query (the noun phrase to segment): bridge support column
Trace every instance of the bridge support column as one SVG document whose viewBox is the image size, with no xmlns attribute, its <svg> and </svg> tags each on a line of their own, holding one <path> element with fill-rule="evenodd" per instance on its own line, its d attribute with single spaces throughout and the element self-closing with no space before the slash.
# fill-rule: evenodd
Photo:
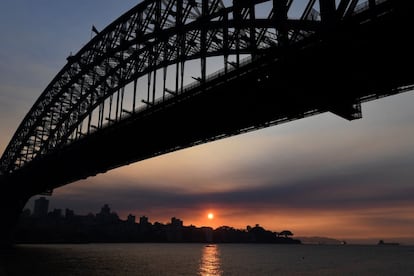
<svg viewBox="0 0 414 276">
<path fill-rule="evenodd" d="M 15 228 L 18 222 L 22 211 L 29 198 L 23 195 L 14 189 L 9 187 L 10 183 L 9 185 L 0 175 L 0 183 L 1 187 L 7 187 L 2 189 L 2 196 L 0 200 L 0 221 L 1 219 L 0 228 L 0 248 L 6 248 L 12 246 L 14 242 L 14 234 Z"/>
</svg>

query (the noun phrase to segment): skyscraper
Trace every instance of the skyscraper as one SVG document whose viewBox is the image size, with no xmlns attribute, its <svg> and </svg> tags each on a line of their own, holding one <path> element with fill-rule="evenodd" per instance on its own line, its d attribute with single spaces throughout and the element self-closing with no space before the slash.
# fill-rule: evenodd
<svg viewBox="0 0 414 276">
<path fill-rule="evenodd" d="M 45 197 L 41 197 L 34 201 L 34 209 L 33 216 L 38 217 L 42 217 L 46 216 L 48 212 L 49 202 Z"/>
</svg>

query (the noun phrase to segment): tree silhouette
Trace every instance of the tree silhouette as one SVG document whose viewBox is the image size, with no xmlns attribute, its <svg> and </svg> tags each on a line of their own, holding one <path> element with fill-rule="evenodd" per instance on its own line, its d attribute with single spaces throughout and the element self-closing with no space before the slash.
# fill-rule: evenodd
<svg viewBox="0 0 414 276">
<path fill-rule="evenodd" d="M 289 236 L 293 236 L 293 233 L 289 230 L 284 230 L 277 235 L 282 236 L 284 236 L 286 238 Z"/>
</svg>

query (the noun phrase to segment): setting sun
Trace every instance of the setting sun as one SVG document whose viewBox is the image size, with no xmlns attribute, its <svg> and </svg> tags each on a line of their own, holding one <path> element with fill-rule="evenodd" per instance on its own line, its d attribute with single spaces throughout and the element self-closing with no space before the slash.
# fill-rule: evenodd
<svg viewBox="0 0 414 276">
<path fill-rule="evenodd" d="M 214 214 L 212 213 L 208 213 L 207 217 L 209 218 L 207 219 L 211 219 L 210 220 L 214 218 Z"/>
</svg>

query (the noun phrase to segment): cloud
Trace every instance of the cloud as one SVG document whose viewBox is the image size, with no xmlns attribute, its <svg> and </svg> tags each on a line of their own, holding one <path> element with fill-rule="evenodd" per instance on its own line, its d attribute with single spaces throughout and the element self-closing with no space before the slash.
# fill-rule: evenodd
<svg viewBox="0 0 414 276">
<path fill-rule="evenodd" d="M 254 212 L 268 209 L 325 210 L 355 210 L 359 209 L 388 207 L 414 202 L 414 187 L 409 180 L 401 180 L 396 184 L 391 182 L 394 176 L 411 170 L 411 163 L 398 160 L 395 164 L 396 171 L 388 171 L 387 178 L 383 178 L 381 174 L 377 176 L 378 172 L 386 170 L 390 165 L 389 161 L 381 165 L 365 169 L 358 172 L 351 170 L 349 174 L 336 173 L 324 174 L 310 178 L 305 177 L 301 180 L 274 185 L 270 183 L 263 183 L 249 187 L 241 187 L 230 190 L 211 192 L 199 191 L 182 187 L 169 188 L 164 186 L 153 186 L 142 183 L 135 183 L 115 182 L 110 185 L 91 184 L 86 181 L 77 184 L 71 188 L 56 190 L 55 200 L 75 201 L 78 206 L 83 199 L 86 205 L 92 202 L 99 204 L 110 201 L 115 202 L 122 209 L 137 208 L 167 208 L 171 207 L 182 208 L 193 208 L 198 206 L 213 205 L 229 208 L 237 208 L 254 210 Z"/>
</svg>

